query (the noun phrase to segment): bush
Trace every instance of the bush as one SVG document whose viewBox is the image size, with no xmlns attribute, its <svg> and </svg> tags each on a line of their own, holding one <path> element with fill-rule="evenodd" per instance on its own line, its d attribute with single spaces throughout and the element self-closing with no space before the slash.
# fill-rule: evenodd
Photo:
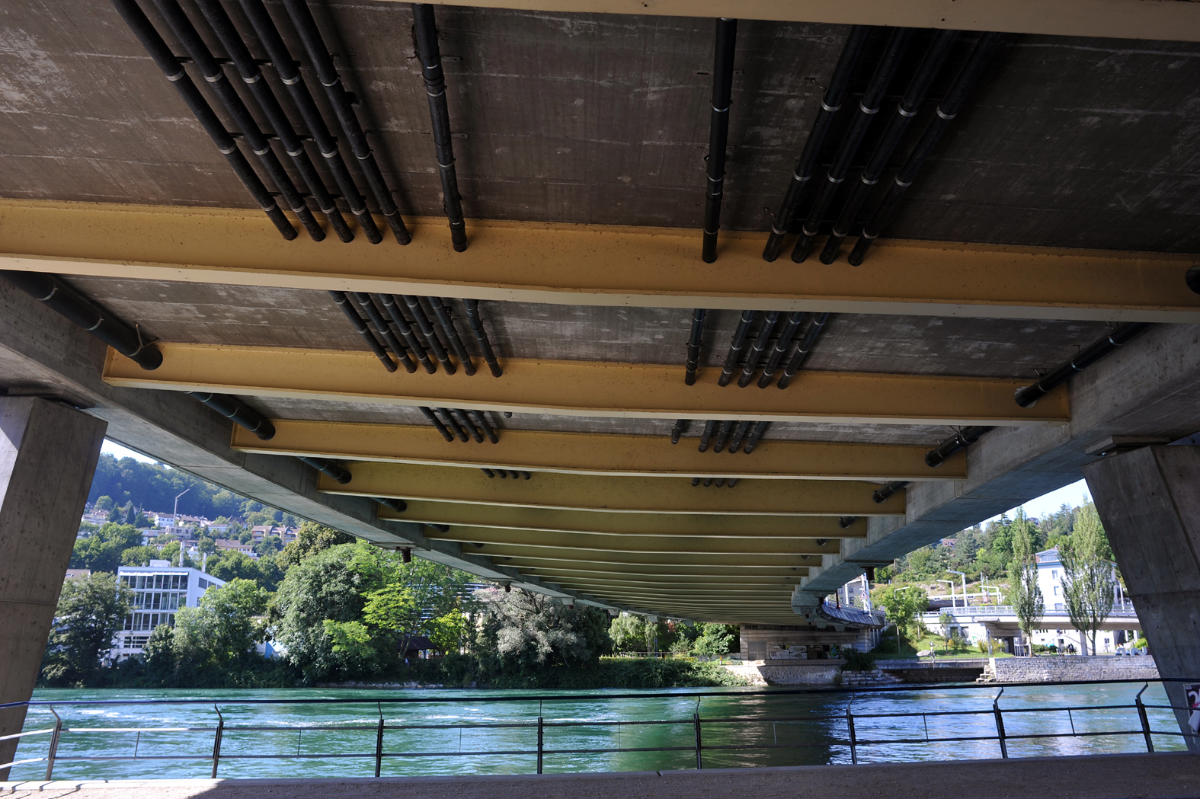
<svg viewBox="0 0 1200 799">
<path fill-rule="evenodd" d="M 863 652 L 850 648 L 842 649 L 841 655 L 846 661 L 842 668 L 843 671 L 863 672 L 872 670 L 875 666 L 876 656 L 874 652 Z"/>
</svg>

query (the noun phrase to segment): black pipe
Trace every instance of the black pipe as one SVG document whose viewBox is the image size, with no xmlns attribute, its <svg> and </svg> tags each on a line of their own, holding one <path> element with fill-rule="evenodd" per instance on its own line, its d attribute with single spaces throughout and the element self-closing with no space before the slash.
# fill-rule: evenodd
<svg viewBox="0 0 1200 799">
<path fill-rule="evenodd" d="M 832 315 L 828 313 L 821 313 L 813 316 L 810 320 L 804 335 L 796 350 L 780 378 L 778 384 L 779 389 L 786 389 L 795 375 L 802 367 L 809 357 L 826 328 L 828 322 Z"/>
<path fill-rule="evenodd" d="M 314 217 L 295 187 L 254 118 L 180 5 L 176 0 L 155 0 L 155 5 L 204 78 L 206 83 L 230 116 L 248 145 L 290 209 L 295 213 L 313 240 L 322 241 L 326 234 Z"/>
<path fill-rule="evenodd" d="M 234 140 L 185 71 L 179 59 L 174 55 L 134 0 L 112 0 L 113 5 L 169 81 L 173 84 L 192 113 L 227 161 L 239 179 L 284 238 L 288 240 L 296 238 L 297 232 L 240 150 Z"/>
<path fill-rule="evenodd" d="M 1017 390 L 1014 398 L 1020 407 L 1029 407 L 1055 387 L 1066 382 L 1077 372 L 1081 371 L 1141 333 L 1150 326 L 1145 323 L 1127 323 L 1118 326 L 1109 334 L 1097 340 L 1035 383 Z"/>
<path fill-rule="evenodd" d="M 360 292 L 354 292 L 354 297 L 379 335 L 388 345 L 408 372 L 412 373 L 416 371 L 416 366 L 406 349 L 396 338 L 387 321 L 377 307 L 371 294 Z"/>
<path fill-rule="evenodd" d="M 483 432 L 491 443 L 498 443 L 498 436 L 495 429 L 488 420 L 484 412 L 473 410 L 466 411 L 470 417 Z"/>
<path fill-rule="evenodd" d="M 838 519 L 839 527 L 843 529 L 847 529 L 857 521 L 858 517 L 854 516 L 843 516 Z"/>
<path fill-rule="evenodd" d="M 436 367 L 429 357 L 421 340 L 416 334 L 407 318 L 402 314 L 393 295 L 381 294 L 379 296 L 386 312 L 399 331 L 406 344 L 410 348 L 426 371 L 431 374 L 436 372 Z"/>
<path fill-rule="evenodd" d="M 1 275 L 18 288 L 132 360 L 146 370 L 158 369 L 164 357 L 154 344 L 143 339 L 140 331 L 119 319 L 65 282 L 53 275 L 43 273 L 15 271 L 0 271 Z"/>
<path fill-rule="evenodd" d="M 198 7 L 250 91 L 252 97 L 297 170 L 321 212 L 325 215 L 341 242 L 353 241 L 354 235 L 334 202 L 291 123 L 229 16 L 217 0 L 197 0 Z"/>
<path fill-rule="evenodd" d="M 893 495 L 898 491 L 906 487 L 910 481 L 894 481 L 888 483 L 873 493 L 872 498 L 875 503 L 882 503 Z"/>
<path fill-rule="evenodd" d="M 927 452 L 924 459 L 927 465 L 932 468 L 939 466 L 949 457 L 973 443 L 981 436 L 995 428 L 992 426 L 968 426 L 942 441 L 934 448 Z"/>
<path fill-rule="evenodd" d="M 725 478 L 719 477 L 714 480 L 713 487 L 723 487 L 725 483 Z"/>
<path fill-rule="evenodd" d="M 256 435 L 260 440 L 270 440 L 275 434 L 275 429 L 271 421 L 236 397 L 222 394 L 198 392 L 185 392 L 190 396 Z"/>
<path fill-rule="evenodd" d="M 340 484 L 346 484 L 350 482 L 352 478 L 350 472 L 337 462 L 328 459 L 299 456 L 298 459 L 302 462 L 323 474 L 330 477 Z"/>
<path fill-rule="evenodd" d="M 750 352 L 746 357 L 742 373 L 738 380 L 738 387 L 745 387 L 751 383 L 762 359 L 762 354 L 770 344 L 771 336 L 775 330 L 780 312 L 768 312 L 764 316 L 757 336 Z"/>
<path fill-rule="evenodd" d="M 709 264 L 717 260 L 716 246 L 719 231 L 723 189 L 736 38 L 737 20 L 720 17 L 716 22 L 715 33 L 709 145 L 707 160 L 707 186 L 702 247 L 702 259 Z"/>
<path fill-rule="evenodd" d="M 744 445 L 743 450 L 746 455 L 752 453 L 770 425 L 770 423 L 765 421 L 760 421 L 755 423 L 751 432 Z"/>
<path fill-rule="evenodd" d="M 790 224 L 798 209 L 804 190 L 808 187 L 821 150 L 835 116 L 841 108 L 849 82 L 855 70 L 871 28 L 862 26 L 856 26 L 851 29 L 821 103 L 820 111 L 814 121 L 780 207 L 772 222 L 772 227 L 765 245 L 762 256 L 765 261 L 774 261 L 781 251 Z"/>
<path fill-rule="evenodd" d="M 481 468 L 481 471 L 489 478 L 495 478 L 495 472 L 488 468 Z"/>
<path fill-rule="evenodd" d="M 794 312 L 789 314 L 784 329 L 777 340 L 769 358 L 763 369 L 757 384 L 759 388 L 765 388 L 772 382 L 775 372 L 793 345 L 800 330 L 808 315 L 804 312 Z"/>
<path fill-rule="evenodd" d="M 703 480 L 702 484 L 704 487 L 708 487 L 712 486 L 713 482 L 713 478 L 708 477 Z"/>
<path fill-rule="evenodd" d="M 412 562 L 413 555 L 412 554 L 412 549 L 407 547 L 401 549 L 402 564 L 408 564 Z"/>
<path fill-rule="evenodd" d="M 435 413 L 440 410 L 447 422 L 449 429 L 455 433 L 462 442 L 466 442 L 470 440 L 470 434 L 459 423 L 458 419 L 454 416 L 450 409 L 444 408 L 439 409 L 433 409 Z"/>
<path fill-rule="evenodd" d="M 731 434 L 734 425 L 733 421 L 726 420 L 719 423 L 718 429 L 713 442 L 713 451 L 717 453 L 721 452 L 727 443 Z"/>
<path fill-rule="evenodd" d="M 894 77 L 913 31 L 907 28 L 900 28 L 892 31 L 884 54 L 877 65 L 863 94 L 849 130 L 843 139 L 833 164 L 828 169 L 826 179 L 822 184 L 801 228 L 801 232 L 792 252 L 792 260 L 797 263 L 803 262 L 810 253 L 814 237 L 820 233 L 820 226 L 871 124 L 879 110 L 885 93 Z"/>
<path fill-rule="evenodd" d="M 412 238 L 397 208 L 352 105 L 348 93 L 343 84 L 325 43 L 305 0 L 284 0 L 284 7 L 298 33 L 311 63 L 326 93 L 342 131 L 392 232 L 399 243 L 408 244 Z"/>
<path fill-rule="evenodd" d="M 750 329 L 758 317 L 758 311 L 743 311 L 740 316 L 738 324 L 732 336 L 730 346 L 717 383 L 721 386 L 726 386 L 739 366 L 740 356 Z"/>
<path fill-rule="evenodd" d="M 964 105 L 978 82 L 995 49 L 1002 39 L 998 33 L 985 33 L 980 36 L 971 54 L 948 91 L 937 106 L 936 115 L 924 131 L 890 186 L 885 196 L 861 230 L 860 237 L 848 258 L 850 264 L 856 266 L 861 264 L 869 247 L 895 215 L 902 196 L 915 179 L 923 165 Z"/>
<path fill-rule="evenodd" d="M 740 478 L 728 478 L 726 482 L 726 487 L 731 488 L 735 487 L 738 483 Z"/>
<path fill-rule="evenodd" d="M 675 423 L 671 431 L 670 438 L 672 444 L 677 444 L 682 436 L 690 426 L 690 420 L 686 419 L 678 419 Z"/>
<path fill-rule="evenodd" d="M 478 300 L 464 299 L 463 301 L 469 325 L 484 358 L 488 365 L 493 377 L 501 377 L 503 373 L 502 369 L 493 351 L 485 329 L 480 318 L 478 308 Z"/>
<path fill-rule="evenodd" d="M 850 196 L 845 202 L 820 255 L 821 263 L 830 264 L 836 260 L 841 244 L 858 218 L 864 204 L 883 173 L 909 126 L 924 102 L 930 86 L 941 69 L 950 50 L 958 35 L 956 31 L 943 30 L 936 33 L 934 40 L 907 86 L 905 92 L 861 175 Z"/>
<path fill-rule="evenodd" d="M 476 368 L 454 323 L 452 306 L 443 298 L 437 297 L 430 297 L 429 302 L 436 319 L 446 338 L 467 375 L 472 375 L 476 374 Z"/>
<path fill-rule="evenodd" d="M 422 66 L 422 73 L 429 106 L 436 157 L 442 184 L 443 204 L 449 223 L 454 251 L 465 251 L 468 246 L 461 200 L 456 175 L 446 94 L 446 90 L 433 7 L 426 4 L 413 4 L 415 47 Z"/>
<path fill-rule="evenodd" d="M 382 242 L 382 235 L 343 159 L 336 142 L 313 98 L 298 67 L 262 0 L 240 0 L 241 6 L 273 66 L 275 73 L 287 88 L 289 95 L 317 149 L 329 168 L 344 200 L 370 242 L 376 244 Z"/>
<path fill-rule="evenodd" d="M 394 372 L 397 367 L 379 341 L 369 328 L 364 320 L 355 310 L 344 292 L 336 291 L 329 291 L 330 295 L 357 331 L 364 339 L 372 351 L 389 372 Z"/>
<path fill-rule="evenodd" d="M 410 313 L 435 356 L 442 365 L 447 374 L 455 374 L 456 366 L 449 358 L 446 350 L 439 338 L 422 306 L 418 297 L 410 295 L 403 295 L 402 297 Z"/>
<path fill-rule="evenodd" d="M 695 487 L 700 485 L 700 478 L 698 477 L 694 477 L 692 478 L 691 479 L 691 486 Z"/>
<path fill-rule="evenodd" d="M 405 512 L 407 509 L 407 503 L 403 500 L 392 498 L 386 498 L 380 497 L 375 499 L 376 502 L 396 512 Z M 410 550 L 404 550 L 407 552 Z"/>
<path fill-rule="evenodd" d="M 432 409 L 426 406 L 420 406 L 419 409 L 423 415 L 437 430 L 446 441 L 450 442 L 454 441 L 454 436 L 442 421 L 433 413 Z"/>
<path fill-rule="evenodd" d="M 704 452 L 709 448 L 710 441 L 717 426 L 716 420 L 707 420 L 699 440 L 698 451 Z"/>
<path fill-rule="evenodd" d="M 531 480 L 531 472 L 527 471 L 522 471 L 520 474 L 523 476 L 525 480 Z"/>
<path fill-rule="evenodd" d="M 687 349 L 687 357 L 685 367 L 685 385 L 691 385 L 695 383 L 701 350 L 704 326 L 707 313 L 706 309 L 695 309 L 692 316 L 692 320 Z"/>
<path fill-rule="evenodd" d="M 478 430 L 468 413 L 462 409 L 448 409 L 448 412 L 458 421 L 461 426 L 467 430 L 477 443 L 481 443 L 485 440 L 482 432 Z"/>
<path fill-rule="evenodd" d="M 728 452 L 733 454 L 738 452 L 750 431 L 753 424 L 750 420 L 738 422 L 732 434 L 728 447 Z"/>
</svg>

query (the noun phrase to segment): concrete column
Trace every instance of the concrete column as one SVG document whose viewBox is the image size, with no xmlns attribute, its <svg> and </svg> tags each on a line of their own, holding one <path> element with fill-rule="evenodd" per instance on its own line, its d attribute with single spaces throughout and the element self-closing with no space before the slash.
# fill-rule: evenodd
<svg viewBox="0 0 1200 799">
<path fill-rule="evenodd" d="M 1154 446 L 1110 456 L 1085 467 L 1084 473 L 1161 676 L 1165 678 L 1200 678 L 1200 446 Z M 1183 684 L 1166 684 L 1172 705 L 1185 705 Z M 1185 710 L 1176 712 L 1182 730 L 1187 731 Z M 1200 752 L 1196 739 L 1189 739 L 1189 748 Z"/>
<path fill-rule="evenodd" d="M 42 399 L 0 397 L 0 703 L 28 700 L 34 688 L 50 627 L 106 429 L 107 423 L 61 404 Z M 0 736 L 19 732 L 25 717 L 25 708 L 0 710 Z M 0 741 L 0 763 L 12 762 L 16 741 Z M 0 769 L 0 781 L 7 779 L 7 769 Z"/>
</svg>

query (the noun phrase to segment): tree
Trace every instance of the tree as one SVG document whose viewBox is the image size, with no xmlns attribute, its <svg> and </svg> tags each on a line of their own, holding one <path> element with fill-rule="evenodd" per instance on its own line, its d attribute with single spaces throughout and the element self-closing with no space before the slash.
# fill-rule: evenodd
<svg viewBox="0 0 1200 799">
<path fill-rule="evenodd" d="M 114 636 L 120 630 L 132 600 L 132 592 L 118 582 L 114 574 L 97 573 L 90 576 L 65 581 L 61 592 L 41 674 L 49 683 L 77 685 L 86 683 L 99 667 L 100 657 L 111 648 Z"/>
<path fill-rule="evenodd" d="M 210 589 L 202 596 L 197 606 L 180 608 L 176 615 L 173 640 L 173 648 L 177 673 L 190 675 L 194 681 L 207 682 L 206 676 L 221 673 L 253 656 L 254 646 L 265 637 L 262 615 L 266 608 L 268 594 L 251 580 L 235 579 L 224 586 Z"/>
<path fill-rule="evenodd" d="M 623 613 L 612 619 L 609 628 L 609 633 L 614 651 L 618 653 L 640 651 L 645 643 L 645 622 L 641 617 L 631 614 Z"/>
<path fill-rule="evenodd" d="M 890 585 L 878 589 L 874 600 L 876 605 L 882 606 L 885 610 L 888 618 L 896 625 L 898 635 L 907 636 L 919 627 L 918 616 L 928 608 L 928 597 L 925 591 L 917 586 L 894 586 Z"/>
<path fill-rule="evenodd" d="M 298 563 L 311 556 L 335 546 L 354 542 L 354 537 L 330 527 L 312 522 L 305 522 L 298 530 L 297 539 L 284 546 L 279 556 L 281 562 L 285 567 Z"/>
<path fill-rule="evenodd" d="M 529 669 L 550 665 L 576 666 L 593 662 L 612 645 L 607 633 L 609 625 L 607 614 L 595 608 L 567 606 L 557 599 L 519 589 L 507 593 L 493 588 L 484 596 L 483 603 L 492 621 L 495 652 L 513 669 Z"/>
<path fill-rule="evenodd" d="M 1080 509 L 1072 536 L 1059 547 L 1059 554 L 1063 567 L 1063 594 L 1072 626 L 1081 633 L 1084 654 L 1096 651 L 1096 633 L 1111 611 L 1115 600 L 1113 588 L 1115 580 L 1114 568 L 1106 556 L 1108 543 L 1093 503 Z"/>
<path fill-rule="evenodd" d="M 1012 535 L 1013 557 L 1009 575 L 1009 602 L 1013 609 L 1021 629 L 1029 646 L 1029 654 L 1033 655 L 1032 644 L 1032 635 L 1035 623 L 1044 615 L 1044 601 L 1037 582 L 1038 571 L 1036 561 L 1032 526 L 1025 517 L 1023 510 L 1018 510 L 1016 518 L 1012 525 Z"/>
<path fill-rule="evenodd" d="M 701 632 L 692 645 L 692 653 L 698 656 L 712 656 L 719 657 L 729 653 L 732 649 L 735 636 L 732 626 L 716 623 L 702 623 L 699 627 Z"/>
<path fill-rule="evenodd" d="M 110 496 L 104 495 L 95 500 L 94 509 L 101 512 L 108 512 L 112 510 L 115 505 L 113 498 Z"/>
<path fill-rule="evenodd" d="M 141 536 L 133 526 L 107 522 L 96 533 L 86 538 L 77 539 L 74 546 L 70 563 L 71 568 L 86 568 L 94 571 L 115 572 L 121 563 L 122 551 L 141 545 Z"/>
</svg>

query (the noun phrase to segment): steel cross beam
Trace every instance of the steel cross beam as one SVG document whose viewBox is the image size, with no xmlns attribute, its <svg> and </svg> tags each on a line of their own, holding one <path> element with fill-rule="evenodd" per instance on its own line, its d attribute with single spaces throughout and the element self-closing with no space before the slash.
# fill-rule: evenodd
<svg viewBox="0 0 1200 799">
<path fill-rule="evenodd" d="M 1075 36 L 1200 41 L 1200 12 L 1195 3 L 1172 0 L 950 0 L 911 0 L 901 3 L 884 0 L 667 0 L 439 0 L 431 0 L 435 4 L 557 12 L 572 12 L 712 18 L 721 17 L 760 20 L 992 31 Z"/>
<path fill-rule="evenodd" d="M 904 514 L 904 497 L 901 491 L 879 504 L 873 501 L 874 484 L 845 481 L 793 480 L 743 480 L 735 488 L 709 488 L 692 486 L 686 478 L 638 478 L 542 473 L 529 480 L 501 480 L 487 478 L 480 470 L 364 462 L 349 464 L 352 480 L 343 484 L 323 474 L 318 478 L 318 489 L 327 493 L 489 505 L 651 513 L 762 515 L 887 516 Z"/>
<path fill-rule="evenodd" d="M 675 554 L 649 553 L 565 553 L 560 556 L 543 551 L 539 554 L 493 554 L 495 562 L 520 569 L 525 565 L 550 564 L 584 564 L 607 565 L 621 571 L 631 566 L 670 570 L 682 568 L 695 568 L 720 570 L 742 568 L 753 570 L 767 570 L 774 573 L 790 568 L 820 566 L 823 556 L 811 555 L 773 556 L 767 555 L 732 555 L 717 553 L 711 555 L 688 553 Z M 475 549 L 480 554 L 488 555 L 492 547 L 486 545 Z"/>
<path fill-rule="evenodd" d="M 276 435 L 266 442 L 242 427 L 234 427 L 232 448 L 248 452 L 371 461 L 624 476 L 701 476 L 846 479 L 885 482 L 894 480 L 959 479 L 966 478 L 966 453 L 957 453 L 936 469 L 928 467 L 923 459 L 928 447 L 835 442 L 761 441 L 751 457 L 698 451 L 695 439 L 684 439 L 674 446 L 663 436 L 600 434 L 523 430 L 504 430 L 497 444 L 478 445 L 446 440 L 431 426 L 397 425 L 315 421 L 273 420 Z"/>
<path fill-rule="evenodd" d="M 634 363 L 505 359 L 503 379 L 467 379 L 462 375 L 386 372 L 371 352 L 170 343 L 158 343 L 165 361 L 152 372 L 110 349 L 104 372 L 105 381 L 116 386 L 332 401 L 362 401 L 386 405 L 427 406 L 544 413 L 553 415 L 640 418 L 669 418 L 949 425 L 1008 425 L 1069 421 L 1067 392 L 1053 392 L 1028 409 L 1019 407 L 1012 396 L 1027 380 L 863 373 L 802 371 L 789 390 L 726 390 L 711 380 L 685 386 L 678 366 Z"/>
<path fill-rule="evenodd" d="M 710 538 L 679 536 L 642 536 L 540 532 L 471 527 L 453 527 L 447 533 L 428 528 L 425 536 L 431 540 L 457 541 L 475 545 L 486 545 L 482 551 L 505 554 L 534 553 L 539 550 L 549 551 L 566 550 L 570 552 L 669 553 L 675 552 L 784 555 L 797 554 L 838 554 L 840 542 L 831 538 L 823 543 L 809 538 Z"/>
<path fill-rule="evenodd" d="M 522 559 L 502 558 L 501 563 L 531 574 L 553 573 L 560 575 L 567 573 L 619 578 L 626 577 L 704 578 L 717 577 L 743 577 L 761 579 L 792 579 L 807 576 L 810 566 L 781 564 L 764 567 L 723 564 L 705 564 L 670 566 L 658 564 L 601 564 L 526 558 Z"/>
<path fill-rule="evenodd" d="M 413 500 L 409 500 L 403 513 L 380 507 L 379 518 L 384 521 L 536 531 L 553 531 L 615 535 L 644 535 L 737 538 L 745 537 L 822 538 L 864 538 L 867 533 L 867 520 L 861 517 L 842 529 L 838 520 L 825 516 L 763 515 L 669 514 L 561 510 Z"/>
<path fill-rule="evenodd" d="M 1186 272 L 1197 261 L 1194 254 L 1144 253 L 891 240 L 879 241 L 862 269 L 782 269 L 761 259 L 763 233 L 722 232 L 720 263 L 705 264 L 695 256 L 695 230 L 472 220 L 472 247 L 464 253 L 453 252 L 443 220 L 416 219 L 412 244 L 402 248 L 372 246 L 364 237 L 333 248 L 301 237 L 284 243 L 260 211 L 0 200 L 0 269 L 43 271 L 71 275 L 403 294 L 582 305 L 733 309 L 1070 320 L 1175 322 L 1200 322 L 1200 297 L 1186 289 Z M 1200 6 L 1193 3 L 1140 0 L 1136 8 Z"/>
</svg>

